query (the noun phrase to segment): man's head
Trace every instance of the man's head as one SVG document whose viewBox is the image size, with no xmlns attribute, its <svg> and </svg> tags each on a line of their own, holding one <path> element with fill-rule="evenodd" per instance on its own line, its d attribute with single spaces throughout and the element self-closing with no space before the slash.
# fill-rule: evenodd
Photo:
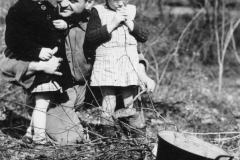
<svg viewBox="0 0 240 160">
<path fill-rule="evenodd" d="M 69 17 L 76 14 L 81 14 L 84 10 L 85 9 L 90 9 L 92 6 L 94 2 L 94 0 L 57 0 L 58 11 L 60 16 L 65 17 Z"/>
</svg>

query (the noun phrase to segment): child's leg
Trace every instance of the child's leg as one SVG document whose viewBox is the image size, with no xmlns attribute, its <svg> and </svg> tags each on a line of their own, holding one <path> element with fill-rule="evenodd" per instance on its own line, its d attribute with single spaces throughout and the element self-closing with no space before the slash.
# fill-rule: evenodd
<svg viewBox="0 0 240 160">
<path fill-rule="evenodd" d="M 129 105 L 128 108 L 133 108 L 133 104 L 132 102 L 136 94 L 136 90 L 135 90 L 134 86 L 127 86 L 129 87 L 125 87 L 121 88 L 122 95 L 125 107 L 128 105 Z M 137 128 L 143 128 L 145 126 L 144 119 L 140 112 L 138 112 L 134 115 L 132 115 L 129 119 L 129 124 L 134 127 Z M 131 103 L 131 105 L 128 104 Z"/>
<path fill-rule="evenodd" d="M 128 105 L 129 105 L 128 107 L 129 108 L 133 108 L 133 103 L 130 105 L 129 104 L 132 102 L 134 97 L 135 91 L 133 86 L 129 86 L 127 87 L 123 87 L 120 89 L 123 99 L 125 107 Z"/>
<path fill-rule="evenodd" d="M 27 129 L 26 134 L 22 137 L 22 141 L 27 144 L 31 144 L 33 142 L 32 138 L 33 140 L 32 129 L 32 119 L 30 125 Z"/>
<path fill-rule="evenodd" d="M 103 115 L 105 117 L 109 117 L 114 113 L 116 105 L 116 101 L 115 88 L 113 87 L 101 87 L 101 89 L 103 96 L 102 107 L 105 112 Z"/>
<path fill-rule="evenodd" d="M 34 129 L 34 133 L 33 140 L 37 142 L 37 141 L 40 142 L 42 141 L 45 142 L 46 136 L 45 137 L 46 121 L 46 114 L 48 107 L 50 103 L 51 97 L 51 93 L 49 92 L 39 92 L 41 93 L 36 93 L 35 98 L 36 103 L 32 116 L 32 121 Z"/>
<path fill-rule="evenodd" d="M 99 130 L 102 135 L 108 137 L 112 137 L 116 136 L 115 131 L 113 126 L 114 124 L 114 122 L 112 118 L 112 114 L 114 113 L 116 105 L 116 98 L 115 91 L 115 87 L 101 87 L 101 89 L 103 96 L 102 107 L 103 111 L 101 117 L 101 128 L 98 128 L 101 130 Z"/>
<path fill-rule="evenodd" d="M 32 124 L 33 125 L 32 119 L 31 118 L 30 126 L 28 127 L 25 135 L 29 137 L 32 137 L 32 132 L 33 128 Z"/>
</svg>

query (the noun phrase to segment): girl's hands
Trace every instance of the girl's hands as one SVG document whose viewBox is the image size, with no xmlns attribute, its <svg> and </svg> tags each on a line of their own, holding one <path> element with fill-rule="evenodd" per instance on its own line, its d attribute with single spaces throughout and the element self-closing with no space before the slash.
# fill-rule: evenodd
<svg viewBox="0 0 240 160">
<path fill-rule="evenodd" d="M 61 30 L 67 29 L 68 25 L 67 24 L 64 20 L 54 20 L 53 23 L 56 29 Z"/>
<path fill-rule="evenodd" d="M 120 23 L 126 21 L 127 17 L 126 9 L 123 7 L 121 8 L 117 8 L 116 13 L 112 20 L 110 24 L 107 25 L 108 32 L 111 33 L 114 29 L 118 27 Z"/>
<path fill-rule="evenodd" d="M 126 9 L 126 7 L 122 6 L 124 7 L 118 8 L 117 8 L 115 16 L 113 19 L 116 18 L 117 19 L 118 17 L 118 21 L 119 20 L 117 25 L 118 25 L 122 22 L 125 22 L 127 20 L 128 16 Z"/>
<path fill-rule="evenodd" d="M 124 22 L 123 20 L 123 24 L 128 27 L 130 31 L 133 31 L 134 25 L 133 21 L 129 14 L 129 12 L 128 12 L 126 7 L 124 6 L 122 7 L 117 9 L 117 13 L 119 9 L 119 12 L 125 12 L 126 16 L 126 18 Z"/>
<path fill-rule="evenodd" d="M 39 57 L 41 60 L 47 60 L 51 59 L 53 55 L 57 52 L 58 48 L 56 46 L 53 50 L 49 48 L 42 48 L 40 52 Z"/>
</svg>

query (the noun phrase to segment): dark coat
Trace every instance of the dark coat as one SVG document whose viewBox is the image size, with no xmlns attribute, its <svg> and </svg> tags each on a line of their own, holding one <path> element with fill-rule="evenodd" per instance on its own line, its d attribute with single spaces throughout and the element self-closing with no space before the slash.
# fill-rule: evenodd
<svg viewBox="0 0 240 160">
<path fill-rule="evenodd" d="M 71 71 L 69 71 L 70 76 L 65 78 L 60 76 L 61 79 L 68 79 L 68 87 L 72 87 L 75 84 L 83 84 L 91 72 L 91 65 L 87 61 L 83 52 L 83 44 L 85 37 L 85 32 L 88 20 L 87 21 L 88 15 L 86 12 L 82 16 L 69 20 L 68 23 L 71 24 L 69 28 L 69 32 L 66 38 L 65 43 L 66 54 L 68 65 L 62 68 L 69 67 Z M 33 84 L 37 77 L 34 75 L 31 77 L 26 77 L 24 76 L 27 71 L 30 61 L 25 59 L 18 54 L 13 54 L 11 51 L 7 54 L 3 54 L 0 58 L 0 68 L 2 72 L 3 78 L 9 82 L 19 85 L 28 90 Z"/>
<path fill-rule="evenodd" d="M 17 57 L 22 60 L 27 61 L 39 61 L 39 54 L 42 48 L 51 48 L 58 47 L 58 51 L 54 56 L 63 58 L 63 64 L 60 68 L 60 70 L 63 74 L 65 78 L 60 78 L 56 76 L 50 75 L 43 73 L 38 73 L 37 77 L 34 81 L 34 85 L 31 85 L 31 87 L 53 80 L 57 81 L 62 87 L 66 86 L 67 77 L 71 76 L 69 65 L 68 67 L 65 51 L 64 39 L 65 39 L 64 31 L 60 31 L 56 29 L 53 24 L 53 20 L 59 19 L 54 7 L 50 2 L 46 1 L 37 2 L 30 0 L 19 0 L 10 8 L 8 13 L 6 17 L 6 28 L 5 39 L 7 48 L 4 55 L 11 57 Z"/>
<path fill-rule="evenodd" d="M 10 8 L 6 17 L 6 27 L 5 38 L 6 44 L 9 49 L 15 53 L 29 58 L 29 60 L 39 60 L 39 54 L 42 47 L 51 48 L 57 46 L 59 47 L 64 46 L 62 41 L 64 38 L 64 34 L 60 31 L 56 30 L 53 24 L 53 20 L 60 19 L 56 13 L 54 6 L 50 2 L 46 1 L 42 1 L 41 4 L 37 2 L 30 0 L 19 0 Z"/>
</svg>

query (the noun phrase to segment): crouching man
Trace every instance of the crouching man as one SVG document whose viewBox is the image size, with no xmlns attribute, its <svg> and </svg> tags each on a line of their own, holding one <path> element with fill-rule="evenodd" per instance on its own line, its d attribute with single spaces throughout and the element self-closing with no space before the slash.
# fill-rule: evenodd
<svg viewBox="0 0 240 160">
<path fill-rule="evenodd" d="M 72 76 L 66 82 L 67 89 L 63 92 L 56 96 L 55 100 L 52 106 L 48 111 L 47 116 L 46 132 L 58 145 L 67 145 L 76 143 L 76 141 L 83 141 L 84 139 L 83 128 L 80 123 L 78 116 L 75 111 L 75 107 L 83 106 L 86 95 L 86 90 L 89 89 L 88 86 L 87 80 L 91 72 L 91 64 L 89 64 L 83 52 L 83 44 L 85 36 L 85 32 L 89 16 L 89 11 L 95 0 L 77 0 L 73 1 L 69 0 L 57 0 L 58 3 L 57 8 L 59 15 L 63 17 L 63 19 L 67 21 L 69 26 L 69 32 L 66 38 L 66 57 L 68 60 Z M 34 82 L 37 74 L 42 72 L 59 76 L 63 75 L 57 70 L 61 64 L 62 59 L 54 57 L 47 61 L 26 61 L 17 55 L 11 53 L 1 55 L 0 63 L 0 67 L 3 78 L 9 82 L 19 85 L 26 89 L 30 88 Z M 155 82 L 147 76 L 145 70 L 147 67 L 148 63 L 141 53 L 139 54 L 140 66 L 138 73 L 142 85 L 139 85 L 148 92 L 152 92 L 155 87 Z M 22 140 L 26 143 L 32 143 L 32 136 L 34 133 L 30 126 Z M 31 99 L 31 95 L 28 95 L 27 102 L 28 105 L 33 106 L 34 100 Z M 93 97 L 95 97 L 92 92 L 90 92 Z"/>
</svg>

